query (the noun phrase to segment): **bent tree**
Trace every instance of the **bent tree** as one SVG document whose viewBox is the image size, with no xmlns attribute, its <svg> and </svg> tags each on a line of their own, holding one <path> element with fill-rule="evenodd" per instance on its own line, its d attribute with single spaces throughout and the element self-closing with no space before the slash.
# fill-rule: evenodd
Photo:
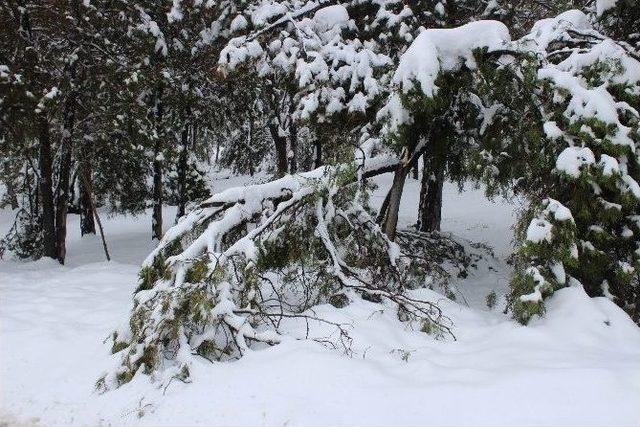
<svg viewBox="0 0 640 427">
<path fill-rule="evenodd" d="M 350 351 L 348 334 L 344 326 L 315 315 L 312 307 L 325 303 L 341 308 L 357 298 L 385 304 L 395 310 L 399 320 L 410 323 L 414 328 L 441 337 L 452 336 L 450 321 L 433 302 L 412 298 L 410 291 L 432 281 L 438 266 L 427 256 L 416 257 L 420 252 L 420 242 L 414 242 L 410 252 L 389 240 L 376 223 L 367 202 L 366 187 L 357 179 L 356 168 L 350 167 L 323 167 L 307 173 L 292 175 L 264 184 L 231 189 L 213 196 L 191 212 L 165 234 L 160 244 L 144 262 L 129 324 L 112 335 L 113 351 L 116 355 L 116 368 L 99 380 L 98 388 L 107 389 L 129 381 L 137 371 L 157 375 L 164 382 L 176 378 L 187 382 L 195 354 L 211 360 L 229 360 L 239 358 L 251 348 L 279 343 L 285 338 L 280 332 L 284 325 L 300 322 L 302 333 L 293 338 L 315 340 Z M 331 330 L 328 337 L 310 335 L 308 322 L 326 324 Z M 360 176 L 367 177 L 380 172 L 374 168 L 360 170 Z"/>
</svg>

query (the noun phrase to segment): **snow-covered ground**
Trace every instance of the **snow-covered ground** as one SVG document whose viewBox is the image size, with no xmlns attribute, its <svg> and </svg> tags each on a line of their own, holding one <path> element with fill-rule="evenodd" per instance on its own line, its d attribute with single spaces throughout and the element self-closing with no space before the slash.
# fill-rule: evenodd
<svg viewBox="0 0 640 427">
<path fill-rule="evenodd" d="M 459 194 L 454 186 L 446 185 L 442 228 L 459 236 L 493 245 L 498 258 L 489 270 L 485 265 L 457 286 L 465 298 L 455 303 L 427 290 L 419 291 L 422 298 L 436 300 L 455 324 L 456 341 L 437 341 L 426 334 L 406 329 L 391 312 L 364 300 L 341 310 L 318 307 L 319 313 L 352 325 L 352 358 L 313 342 L 289 341 L 274 347 L 250 353 L 238 362 L 212 364 L 204 360 L 193 368 L 191 385 L 174 382 L 162 390 L 143 375 L 117 390 L 101 395 L 94 392 L 94 383 L 110 363 L 108 346 L 102 342 L 116 325 L 127 319 L 139 264 L 152 247 L 149 216 L 104 218 L 105 226 L 114 262 L 104 262 L 99 238 L 80 238 L 75 217 L 70 220 L 69 257 L 66 267 L 49 261 L 27 263 L 0 260 L 0 425 L 32 425 L 267 426 L 449 426 L 472 425 L 503 426 L 640 426 L 640 328 L 606 298 L 589 299 L 579 287 L 559 290 L 549 304 L 547 316 L 524 328 L 496 309 L 491 311 L 484 306 L 484 297 L 492 290 L 504 296 L 510 272 L 504 258 L 509 252 L 514 207 L 503 202 L 489 203 L 478 189 Z M 401 220 L 405 225 L 414 222 L 419 184 L 410 180 L 403 203 Z M 10 225 L 10 212 L 0 212 L 0 234 Z M 390 179 L 385 176 L 373 200 L 380 200 Z M 215 183 L 219 189 L 243 182 L 236 178 Z M 173 219 L 174 209 L 165 211 L 169 222 Z"/>
</svg>

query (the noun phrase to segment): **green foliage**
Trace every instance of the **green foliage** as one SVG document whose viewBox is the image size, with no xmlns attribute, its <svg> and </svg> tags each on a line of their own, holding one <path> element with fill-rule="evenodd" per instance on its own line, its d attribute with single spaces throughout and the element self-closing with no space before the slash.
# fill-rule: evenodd
<svg viewBox="0 0 640 427">
<path fill-rule="evenodd" d="M 485 299 L 486 305 L 489 309 L 493 309 L 496 305 L 497 301 L 497 296 L 495 291 L 491 291 L 486 297 Z"/>
<path fill-rule="evenodd" d="M 156 281 L 161 280 L 167 280 L 171 279 L 172 273 L 171 269 L 167 266 L 165 258 L 162 254 L 158 254 L 154 259 L 151 265 L 144 266 L 139 273 L 139 285 L 135 292 L 151 289 Z"/>
</svg>

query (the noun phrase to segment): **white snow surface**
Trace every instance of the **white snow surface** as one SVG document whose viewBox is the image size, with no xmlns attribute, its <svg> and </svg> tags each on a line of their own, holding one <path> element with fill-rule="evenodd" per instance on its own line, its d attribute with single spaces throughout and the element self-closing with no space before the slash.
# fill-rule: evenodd
<svg viewBox="0 0 640 427">
<path fill-rule="evenodd" d="M 637 426 L 640 415 L 640 329 L 614 304 L 606 298 L 589 299 L 580 287 L 569 287 L 556 292 L 547 305 L 547 315 L 524 328 L 501 312 L 510 270 L 504 259 L 509 252 L 514 206 L 500 200 L 493 204 L 484 198 L 481 191 L 468 188 L 461 196 L 454 185 L 445 185 L 443 230 L 474 241 L 485 241 L 495 247 L 497 259 L 482 265 L 466 279 L 456 283 L 461 296 L 456 303 L 428 290 L 414 291 L 422 298 L 436 301 L 455 324 L 456 340 L 438 341 L 423 333 L 406 329 L 389 308 L 361 300 L 340 311 L 330 306 L 318 306 L 317 315 L 348 324 L 353 339 L 352 358 L 313 342 L 285 340 L 277 346 L 249 353 L 238 362 L 212 363 L 203 360 L 193 365 L 191 385 L 174 381 L 164 390 L 142 375 L 120 388 L 100 396 L 94 390 L 95 383 L 110 361 L 109 348 L 102 342 L 117 325 L 127 320 L 139 265 L 154 246 L 149 239 L 149 216 L 103 218 L 114 261 L 104 262 L 98 237 L 80 238 L 75 215 L 69 223 L 69 257 L 66 267 L 51 261 L 28 262 L 0 261 L 0 425 L 165 426 L 427 426 Z M 399 220 L 406 225 L 414 222 L 420 183 L 408 180 Z M 376 180 L 381 185 L 371 200 L 379 204 L 392 179 L 387 175 Z M 497 291 L 499 304 L 493 311 L 484 307 L 484 297 L 492 290 Z M 217 190 L 247 182 L 244 177 L 216 182 Z M 0 232 L 5 232 L 11 222 L 10 212 L 0 210 Z M 175 211 L 169 207 L 165 218 L 172 218 Z"/>
</svg>

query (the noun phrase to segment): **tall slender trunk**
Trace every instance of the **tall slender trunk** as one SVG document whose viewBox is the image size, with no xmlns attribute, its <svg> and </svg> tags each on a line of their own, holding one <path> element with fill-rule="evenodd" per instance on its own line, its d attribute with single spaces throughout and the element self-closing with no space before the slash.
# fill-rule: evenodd
<svg viewBox="0 0 640 427">
<path fill-rule="evenodd" d="M 88 180 L 86 175 L 81 174 L 80 177 L 83 182 L 83 184 L 86 189 L 86 193 L 88 197 L 88 201 L 90 206 L 91 212 L 94 216 L 97 223 L 99 229 L 104 252 L 107 260 L 108 261 L 112 260 L 109 253 L 105 235 L 104 230 L 93 199 L 93 191 L 91 181 Z"/>
<path fill-rule="evenodd" d="M 163 170 L 163 144 L 164 130 L 162 127 L 163 110 L 162 97 L 163 90 L 162 86 L 157 86 L 154 101 L 154 118 L 156 130 L 156 138 L 154 142 L 153 177 L 153 188 L 152 193 L 153 203 L 152 226 L 152 239 L 161 240 L 162 236 L 163 220 L 162 216 L 163 196 L 163 184 L 162 180 Z"/>
<path fill-rule="evenodd" d="M 290 140 L 288 156 L 289 162 L 289 173 L 293 174 L 297 172 L 298 168 L 297 156 L 298 136 L 298 131 L 296 123 L 292 123 L 290 127 L 290 131 L 289 140 Z"/>
<path fill-rule="evenodd" d="M 424 166 L 421 184 L 418 221 L 417 227 L 419 231 L 427 232 L 440 231 L 441 227 L 441 220 L 442 198 L 445 170 L 444 163 L 441 159 L 433 158 L 429 160 L 425 155 L 424 162 Z"/>
<path fill-rule="evenodd" d="M 323 165 L 322 152 L 322 144 L 320 140 L 315 140 L 314 143 L 314 168 L 317 168 Z"/>
<path fill-rule="evenodd" d="M 189 127 L 185 122 L 181 135 L 181 149 L 179 158 L 178 169 L 179 202 L 176 218 L 176 224 L 178 219 L 186 213 L 186 205 L 188 201 L 187 186 L 188 153 L 188 143 Z"/>
<path fill-rule="evenodd" d="M 72 90 L 66 101 L 63 119 L 63 129 L 61 141 L 61 146 L 60 165 L 58 173 L 58 185 L 56 190 L 55 211 L 55 225 L 57 254 L 57 258 L 60 263 L 64 264 L 66 255 L 67 215 L 69 199 L 69 193 L 73 144 L 72 136 L 75 122 L 76 102 L 76 93 Z"/>
<path fill-rule="evenodd" d="M 392 185 L 388 195 L 388 203 L 386 200 L 386 212 L 384 218 L 383 231 L 390 240 L 394 241 L 396 236 L 400 204 L 405 183 L 408 173 L 410 169 L 407 165 L 399 164 L 394 173 L 394 177 Z"/>
<path fill-rule="evenodd" d="M 80 192 L 79 196 L 80 214 L 80 225 L 81 235 L 83 236 L 87 234 L 96 234 L 95 220 L 94 219 L 92 204 L 91 183 L 91 167 L 85 159 L 80 166 L 79 175 L 80 175 L 79 182 L 79 188 Z"/>
<path fill-rule="evenodd" d="M 56 242 L 54 200 L 53 189 L 51 144 L 49 130 L 49 124 L 44 117 L 39 117 L 39 185 L 42 210 L 41 216 L 42 220 L 43 238 L 43 255 L 54 259 L 57 258 Z"/>
<path fill-rule="evenodd" d="M 278 125 L 274 123 L 270 123 L 269 128 L 271 136 L 274 142 L 276 153 L 276 172 L 279 177 L 286 175 L 288 171 L 287 146 L 287 142 L 286 137 L 280 135 Z"/>
</svg>

